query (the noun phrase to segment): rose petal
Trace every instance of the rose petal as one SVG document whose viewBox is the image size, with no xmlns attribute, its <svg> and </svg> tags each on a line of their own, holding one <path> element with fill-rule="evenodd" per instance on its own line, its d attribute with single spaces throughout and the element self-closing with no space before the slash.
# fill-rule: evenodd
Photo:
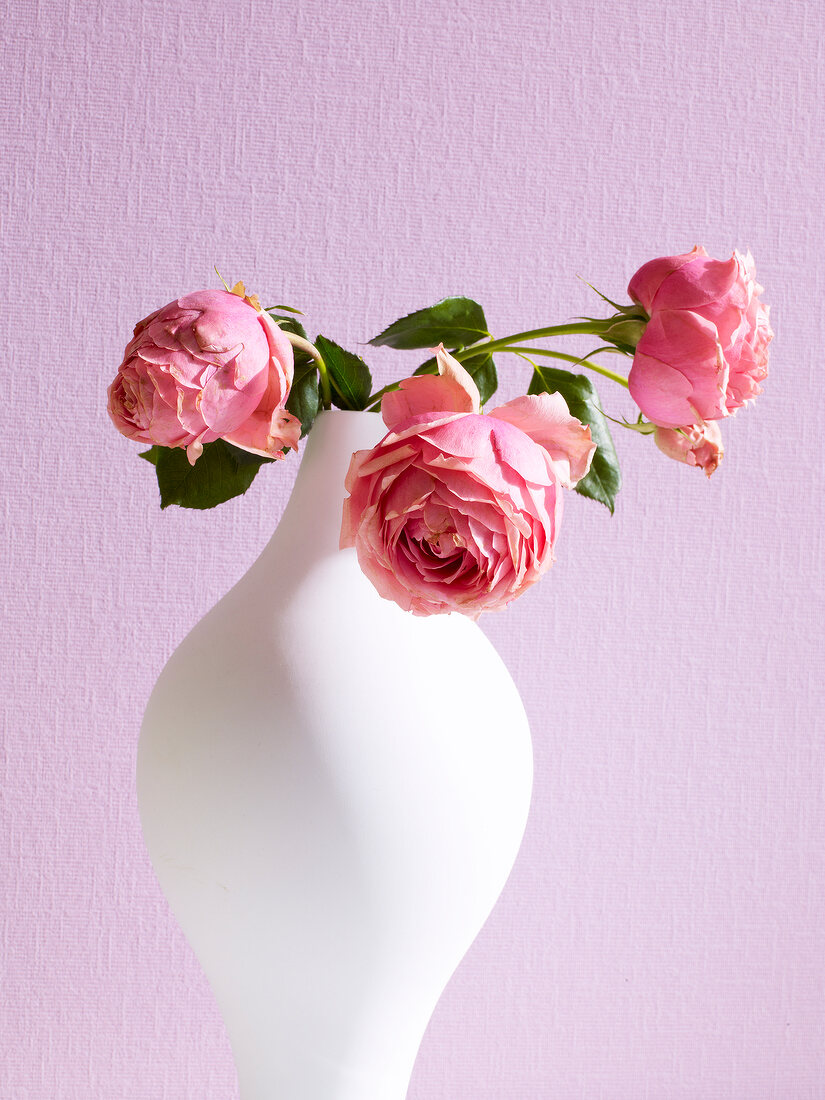
<svg viewBox="0 0 825 1100">
<path fill-rule="evenodd" d="M 472 378 L 456 359 L 444 350 L 443 345 L 435 349 L 439 375 L 420 375 L 402 380 L 398 389 L 384 395 L 381 405 L 382 416 L 388 428 L 394 430 L 418 415 L 439 412 L 473 413 L 479 411 L 480 406 L 479 391 Z"/>
<path fill-rule="evenodd" d="M 125 382 L 110 388 L 110 415 L 121 432 L 168 447 L 187 447 L 190 461 L 196 461 L 205 444 L 222 437 L 252 452 L 279 457 L 284 447 L 296 447 L 301 426 L 285 409 L 293 370 L 291 344 L 248 302 L 226 291 L 206 290 L 183 296 L 138 323 L 117 375 Z"/>
<path fill-rule="evenodd" d="M 341 547 L 355 546 L 361 567 L 381 595 L 420 616 L 457 611 L 476 619 L 482 611 L 504 608 L 550 567 L 562 512 L 562 496 L 558 473 L 548 451 L 507 420 L 473 413 L 432 413 L 433 423 L 420 411 L 396 432 L 391 431 L 373 450 L 355 453 L 345 481 L 350 494 L 343 508 Z"/>
<path fill-rule="evenodd" d="M 571 488 L 587 474 L 596 446 L 591 437 L 591 430 L 569 412 L 567 405 L 560 393 L 552 394 L 530 395 L 519 397 L 491 411 L 488 415 L 506 421 L 526 434 L 548 452 L 556 465 L 561 482 L 567 488 Z"/>
<path fill-rule="evenodd" d="M 654 298 L 664 280 L 675 271 L 696 258 L 707 256 L 705 249 L 697 244 L 691 252 L 679 255 L 656 258 L 643 265 L 632 277 L 628 286 L 628 292 L 631 299 L 641 305 L 647 312 L 651 313 Z"/>
<path fill-rule="evenodd" d="M 747 291 L 740 277 L 742 270 L 739 258 L 735 252 L 728 261 L 719 261 L 707 256 L 698 255 L 675 270 L 663 280 L 653 299 L 651 307 L 653 312 L 662 309 L 695 310 L 712 303 L 723 301 L 728 305 L 735 305 L 742 309 L 748 305 Z"/>
<path fill-rule="evenodd" d="M 708 478 L 716 470 L 724 455 L 721 430 L 717 420 L 704 423 L 686 426 L 678 429 L 656 427 L 654 440 L 658 448 L 667 456 L 678 461 L 703 469 Z"/>
<path fill-rule="evenodd" d="M 693 312 L 661 311 L 654 314 L 637 346 L 628 381 L 631 395 L 644 414 L 656 424 L 673 428 L 699 420 L 718 419 L 727 415 L 725 400 L 728 377 L 728 369 L 712 323 Z"/>
</svg>

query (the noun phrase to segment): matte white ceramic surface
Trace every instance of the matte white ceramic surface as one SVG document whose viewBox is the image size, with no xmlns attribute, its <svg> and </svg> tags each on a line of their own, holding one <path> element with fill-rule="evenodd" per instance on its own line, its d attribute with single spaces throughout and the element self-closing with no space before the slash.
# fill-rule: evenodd
<svg viewBox="0 0 825 1100">
<path fill-rule="evenodd" d="M 243 1100 L 404 1100 L 419 1043 L 441 992 L 498 898 L 519 848 L 530 803 L 532 756 L 527 721 L 515 686 L 492 646 L 474 623 L 457 615 L 417 618 L 381 599 L 360 571 L 354 551 L 337 549 L 345 473 L 353 450 L 372 446 L 386 430 L 373 413 L 321 413 L 310 435 L 294 491 L 277 531 L 255 565 L 184 640 L 159 678 L 146 712 L 138 754 L 138 796 L 144 835 L 158 878 L 213 987 L 233 1047 Z"/>
</svg>

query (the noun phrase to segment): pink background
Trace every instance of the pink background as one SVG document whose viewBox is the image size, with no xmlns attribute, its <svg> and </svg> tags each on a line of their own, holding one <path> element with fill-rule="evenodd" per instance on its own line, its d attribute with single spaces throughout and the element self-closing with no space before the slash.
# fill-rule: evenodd
<svg viewBox="0 0 825 1100">
<path fill-rule="evenodd" d="M 778 333 L 766 395 L 725 427 L 729 455 L 712 482 L 659 456 L 650 442 L 616 429 L 626 481 L 615 518 L 593 503 L 571 498 L 554 572 L 510 611 L 483 621 L 521 688 L 535 731 L 537 789 L 523 851 L 501 903 L 449 987 L 422 1046 L 410 1100 L 820 1100 L 825 1093 L 822 686 L 822 361 L 825 9 L 793 3 L 549 3 L 537 0 L 326 2 L 80 3 L 11 0 L 5 5 L 2 98 L 3 368 L 2 401 L 4 583 L 0 1097 L 9 1100 L 233 1100 L 237 1089 L 229 1046 L 207 984 L 159 892 L 142 845 L 132 779 L 140 719 L 151 685 L 176 643 L 256 557 L 280 516 L 297 463 L 265 471 L 245 497 L 208 514 L 159 510 L 151 471 L 107 421 L 104 394 L 135 320 L 176 295 L 215 282 L 212 269 L 307 311 L 311 326 L 354 348 L 398 315 L 456 292 L 478 297 L 496 334 L 598 309 L 578 273 L 620 298 L 629 276 L 647 257 L 704 243 L 716 255 L 752 248 Z M 367 356 L 384 382 L 415 361 L 386 351 Z M 512 396 L 525 378 L 517 359 L 499 359 Z M 602 395 L 614 414 L 628 408 L 606 385 Z"/>
</svg>

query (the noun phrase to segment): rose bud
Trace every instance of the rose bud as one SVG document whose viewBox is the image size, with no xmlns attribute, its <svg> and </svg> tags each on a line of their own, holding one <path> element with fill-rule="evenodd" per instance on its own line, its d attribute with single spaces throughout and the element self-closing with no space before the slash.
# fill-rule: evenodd
<svg viewBox="0 0 825 1100">
<path fill-rule="evenodd" d="M 656 427 L 654 434 L 655 443 L 665 455 L 678 461 L 701 468 L 709 478 L 716 469 L 724 455 L 721 432 L 718 422 L 712 421 L 675 429 Z"/>
<path fill-rule="evenodd" d="M 631 279 L 628 290 L 632 299 L 651 316 L 636 347 L 629 379 L 630 392 L 642 412 L 654 423 L 671 428 L 724 418 L 762 392 L 760 384 L 767 376 L 768 345 L 773 336 L 768 319 L 768 308 L 758 300 L 763 288 L 756 282 L 753 259 L 735 252 L 729 261 L 712 260 L 698 245 L 689 254 L 655 259 L 644 265 Z"/>
<path fill-rule="evenodd" d="M 476 619 L 482 611 L 502 608 L 532 585 L 552 564 L 562 513 L 562 487 L 569 487 L 586 474 L 595 448 L 588 428 L 571 416 L 560 394 L 520 397 L 482 416 L 477 386 L 462 365 L 440 347 L 437 351 L 439 375 L 411 377 L 382 399 L 382 413 L 389 432 L 374 449 L 355 453 L 347 475 L 341 547 L 355 547 L 361 568 L 383 597 L 420 616 L 457 611 Z"/>
<path fill-rule="evenodd" d="M 184 447 L 193 465 L 207 443 L 221 439 L 250 452 L 274 458 L 283 457 L 283 448 L 297 449 L 301 423 L 284 408 L 293 376 L 293 357 L 290 342 L 253 299 L 225 290 L 202 290 L 175 300 L 138 323 L 109 392 L 108 411 L 117 429 L 129 438 L 164 447 Z"/>
</svg>

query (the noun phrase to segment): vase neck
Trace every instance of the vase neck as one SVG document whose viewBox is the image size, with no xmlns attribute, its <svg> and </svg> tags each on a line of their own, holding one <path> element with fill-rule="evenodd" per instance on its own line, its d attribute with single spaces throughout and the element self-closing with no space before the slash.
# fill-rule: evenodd
<svg viewBox="0 0 825 1100">
<path fill-rule="evenodd" d="M 372 448 L 388 431 L 377 413 L 334 410 L 319 413 L 306 439 L 304 454 L 291 496 L 278 527 L 261 558 L 268 558 L 285 536 L 301 541 L 307 563 L 336 552 L 339 547 L 343 503 L 346 496 L 345 479 L 354 451 Z"/>
</svg>

